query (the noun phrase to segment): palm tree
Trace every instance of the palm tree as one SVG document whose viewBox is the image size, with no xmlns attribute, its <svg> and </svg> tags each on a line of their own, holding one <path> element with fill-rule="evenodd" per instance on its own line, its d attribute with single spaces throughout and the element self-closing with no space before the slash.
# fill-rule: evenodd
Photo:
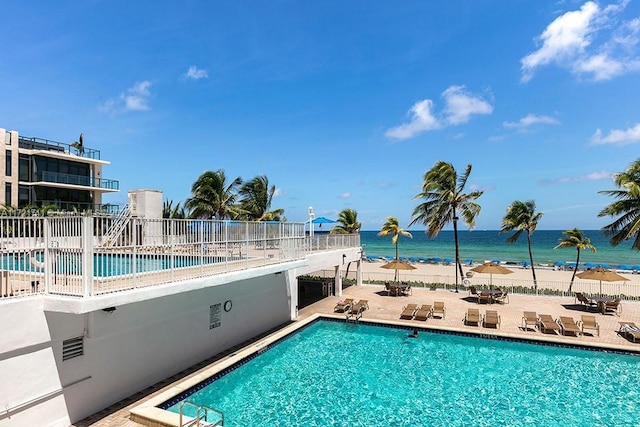
<svg viewBox="0 0 640 427">
<path fill-rule="evenodd" d="M 413 219 L 409 226 L 419 222 L 427 226 L 427 233 L 430 238 L 435 238 L 448 222 L 453 222 L 456 268 L 456 292 L 458 292 L 458 276 L 463 277 L 462 266 L 460 261 L 457 223 L 460 215 L 471 230 L 475 224 L 475 219 L 480 212 L 481 208 L 475 201 L 482 195 L 484 191 L 473 191 L 469 193 L 464 193 L 464 189 L 472 169 L 470 163 L 466 168 L 463 174 L 459 176 L 452 164 L 439 160 L 430 170 L 425 173 L 423 179 L 422 192 L 415 196 L 414 199 L 425 199 L 414 210 L 412 214 Z"/>
<path fill-rule="evenodd" d="M 207 171 L 200 175 L 191 188 L 192 196 L 185 202 L 185 206 L 191 213 L 190 218 L 217 219 L 231 218 L 237 215 L 239 210 L 235 203 L 238 196 L 236 190 L 242 183 L 240 176 L 227 183 L 225 171 L 221 169 L 217 171 Z"/>
<path fill-rule="evenodd" d="M 588 249 L 595 253 L 597 249 L 590 243 L 590 238 L 586 237 L 582 231 L 576 228 L 564 231 L 563 233 L 566 237 L 559 239 L 560 243 L 554 249 L 563 248 L 576 248 L 577 252 L 576 264 L 573 273 L 568 290 L 568 292 L 571 292 L 580 259 L 580 251 Z"/>
<path fill-rule="evenodd" d="M 162 217 L 166 219 L 185 219 L 187 215 L 186 216 L 185 208 L 180 206 L 179 202 L 173 207 L 173 200 L 167 200 L 163 202 Z"/>
<path fill-rule="evenodd" d="M 604 208 L 598 216 L 619 216 L 615 221 L 610 224 L 603 227 L 602 230 L 605 236 L 610 238 L 610 242 L 612 246 L 616 246 L 623 241 L 633 239 L 632 249 L 640 250 L 640 158 L 631 164 L 626 171 L 614 175 L 614 183 L 620 189 L 614 190 L 606 190 L 598 192 L 614 197 L 617 200 Z"/>
<path fill-rule="evenodd" d="M 517 231 L 505 241 L 509 243 L 515 243 L 523 232 L 526 231 L 528 243 L 528 249 L 535 289 L 537 289 L 537 281 L 535 271 L 535 265 L 533 261 L 531 242 L 531 237 L 543 215 L 541 212 L 535 212 L 535 203 L 532 199 L 528 201 L 514 201 L 507 209 L 507 211 L 502 221 L 501 234 L 515 230 Z"/>
<path fill-rule="evenodd" d="M 339 213 L 337 221 L 338 225 L 334 226 L 330 231 L 330 234 L 359 234 L 361 227 L 361 223 L 357 219 L 357 211 L 353 209 L 344 209 Z M 348 262 L 345 277 L 348 277 L 349 270 L 351 262 Z"/>
<path fill-rule="evenodd" d="M 357 211 L 353 209 L 344 209 L 339 213 L 337 221 L 339 223 L 330 230 L 330 234 L 358 234 L 361 228 L 361 223 L 357 219 Z"/>
<path fill-rule="evenodd" d="M 393 235 L 392 242 L 395 246 L 395 260 L 399 260 L 398 245 L 398 240 L 401 235 L 407 237 L 412 238 L 412 234 L 404 229 L 400 228 L 398 219 L 392 216 L 388 216 L 379 233 L 378 232 L 378 236 L 382 236 Z M 395 270 L 394 282 L 398 280 L 398 270 Z"/>
<path fill-rule="evenodd" d="M 269 186 L 268 178 L 264 175 L 260 175 L 255 177 L 251 180 L 243 184 L 239 191 L 239 194 L 241 198 L 239 204 L 248 221 L 280 221 L 281 217 L 284 213 L 284 209 L 270 210 L 272 202 L 276 189 L 275 185 Z"/>
</svg>

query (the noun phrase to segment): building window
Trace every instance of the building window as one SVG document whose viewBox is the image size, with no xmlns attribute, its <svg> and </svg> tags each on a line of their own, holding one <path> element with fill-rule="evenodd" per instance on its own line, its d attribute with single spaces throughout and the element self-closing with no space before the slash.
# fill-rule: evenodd
<svg viewBox="0 0 640 427">
<path fill-rule="evenodd" d="M 11 203 L 12 184 L 10 183 L 6 183 L 5 186 L 5 203 L 6 205 L 10 205 Z"/>
<path fill-rule="evenodd" d="M 6 150 L 5 161 L 6 159 L 6 167 L 5 165 L 6 176 L 11 176 L 12 174 L 12 170 L 11 166 L 12 162 L 12 151 L 10 150 Z"/>
</svg>

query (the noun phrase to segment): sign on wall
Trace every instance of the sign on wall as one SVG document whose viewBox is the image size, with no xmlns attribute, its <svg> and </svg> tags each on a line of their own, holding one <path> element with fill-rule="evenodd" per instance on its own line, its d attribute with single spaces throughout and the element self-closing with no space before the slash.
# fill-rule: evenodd
<svg viewBox="0 0 640 427">
<path fill-rule="evenodd" d="M 216 303 L 218 304 L 210 305 L 210 310 L 209 329 L 212 329 L 221 326 L 221 303 Z"/>
</svg>

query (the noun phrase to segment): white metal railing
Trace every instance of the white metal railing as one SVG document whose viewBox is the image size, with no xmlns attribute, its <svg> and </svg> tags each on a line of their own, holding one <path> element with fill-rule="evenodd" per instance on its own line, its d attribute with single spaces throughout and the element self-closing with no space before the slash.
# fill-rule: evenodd
<svg viewBox="0 0 640 427">
<path fill-rule="evenodd" d="M 179 423 L 180 427 L 207 427 L 224 426 L 224 416 L 223 412 L 207 406 L 205 405 L 199 405 L 185 399 L 180 405 L 179 414 Z M 186 415 L 185 411 L 193 414 L 190 416 Z"/>
<path fill-rule="evenodd" d="M 312 245 L 301 223 L 251 222 L 193 220 L 144 219 L 123 215 L 113 217 L 93 216 L 38 217 L 0 217 L 0 299 L 37 293 L 45 293 L 83 297 L 192 279 L 305 258 L 313 245 L 314 250 L 329 250 L 359 245 L 359 236 L 339 235 L 322 236 Z"/>
</svg>

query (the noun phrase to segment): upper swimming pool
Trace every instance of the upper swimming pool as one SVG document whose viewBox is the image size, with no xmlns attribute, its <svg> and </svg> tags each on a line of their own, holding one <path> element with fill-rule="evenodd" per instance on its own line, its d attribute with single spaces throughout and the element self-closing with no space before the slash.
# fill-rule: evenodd
<svg viewBox="0 0 640 427">
<path fill-rule="evenodd" d="M 172 257 L 171 255 L 160 254 L 135 256 L 128 254 L 94 254 L 93 263 L 93 277 L 108 277 L 131 274 L 135 271 L 139 273 L 185 267 L 224 262 L 225 258 L 214 256 L 181 255 Z M 14 271 L 43 272 L 44 260 L 42 251 L 33 254 L 24 253 L 19 256 L 4 255 L 0 257 L 0 269 Z M 82 275 L 82 264 L 81 253 L 66 253 L 60 255 L 56 258 L 55 265 L 56 272 Z M 227 261 L 232 261 L 232 258 L 226 258 Z"/>
<path fill-rule="evenodd" d="M 316 321 L 248 361 L 244 361 L 235 369 L 217 376 L 162 405 L 164 409 L 179 413 L 180 401 L 187 400 L 221 410 L 225 415 L 225 425 L 238 426 L 274 425 L 286 426 L 461 425 L 618 425 L 637 425 L 640 402 L 640 356 L 511 341 L 507 341 L 433 332 L 421 332 L 417 339 L 407 338 L 408 330 L 362 324 L 356 325 L 332 321 Z"/>
</svg>

